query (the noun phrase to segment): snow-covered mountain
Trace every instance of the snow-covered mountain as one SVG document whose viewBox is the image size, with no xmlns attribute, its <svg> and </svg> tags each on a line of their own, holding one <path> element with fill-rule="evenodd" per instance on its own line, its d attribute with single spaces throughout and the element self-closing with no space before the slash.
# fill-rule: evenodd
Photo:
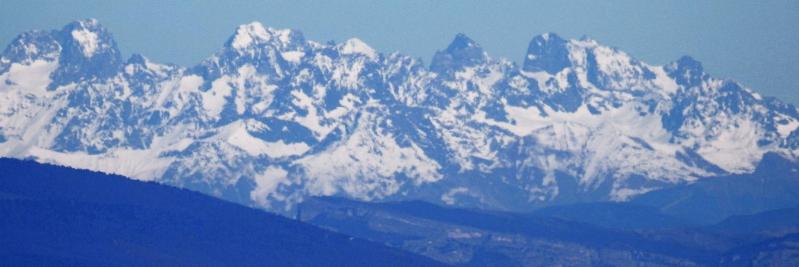
<svg viewBox="0 0 799 267">
<path fill-rule="evenodd" d="M 553 203 L 596 200 L 624 201 L 643 193 L 712 176 L 752 172 L 764 153 L 775 152 L 793 160 L 799 155 L 799 112 L 794 106 L 758 94 L 733 81 L 716 79 L 704 72 L 700 63 L 687 56 L 665 66 L 650 66 L 621 51 L 589 39 L 567 40 L 549 32 L 532 38 L 522 66 L 505 59 L 493 58 L 469 37 L 459 33 L 447 48 L 436 53 L 429 67 L 414 58 L 397 53 L 381 54 L 358 39 L 324 43 L 306 40 L 299 31 L 268 28 L 257 22 L 239 26 L 220 51 L 192 68 L 156 63 L 138 54 L 124 61 L 111 35 L 94 19 L 72 22 L 61 30 L 24 32 L 7 47 L 0 58 L 0 155 L 102 171 L 194 189 L 230 200 L 284 212 L 308 195 L 337 195 L 363 200 L 423 199 L 451 205 L 522 211 Z"/>
</svg>

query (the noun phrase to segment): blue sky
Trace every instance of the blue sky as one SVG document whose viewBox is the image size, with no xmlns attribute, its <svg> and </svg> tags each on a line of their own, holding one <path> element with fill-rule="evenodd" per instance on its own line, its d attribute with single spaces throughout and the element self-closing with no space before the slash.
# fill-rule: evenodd
<svg viewBox="0 0 799 267">
<path fill-rule="evenodd" d="M 463 32 L 478 42 L 492 55 L 521 61 L 530 38 L 540 33 L 555 32 L 565 37 L 576 38 L 587 35 L 604 44 L 620 48 L 641 60 L 654 64 L 665 64 L 683 55 L 690 55 L 703 62 L 707 71 L 717 77 L 737 80 L 761 93 L 799 104 L 799 7 L 799 1 L 490 1 L 444 1 L 422 0 L 390 1 L 179 1 L 124 0 L 106 1 L 71 1 L 3 0 L 0 9 L 0 42 L 5 46 L 19 33 L 33 29 L 56 29 L 73 20 L 92 17 L 100 20 L 114 35 L 124 55 L 138 52 L 156 61 L 190 66 L 217 51 L 238 25 L 257 20 L 271 27 L 299 29 L 309 39 L 319 41 L 341 41 L 356 36 L 382 52 L 400 51 L 429 61 L 435 51 L 446 47 L 456 33 Z"/>
</svg>

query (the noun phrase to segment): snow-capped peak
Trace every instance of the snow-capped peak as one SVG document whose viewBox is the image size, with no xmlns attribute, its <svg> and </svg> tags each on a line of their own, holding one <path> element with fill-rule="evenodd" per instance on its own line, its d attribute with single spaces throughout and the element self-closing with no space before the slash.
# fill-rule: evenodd
<svg viewBox="0 0 799 267">
<path fill-rule="evenodd" d="M 26 65 L 38 60 L 43 60 L 51 62 L 57 60 L 61 51 L 61 46 L 55 38 L 52 33 L 48 31 L 35 30 L 20 34 L 5 50 L 0 65 L 0 73 L 3 73 L 3 65 L 14 63 L 18 63 Z"/>
<path fill-rule="evenodd" d="M 73 30 L 71 33 L 72 38 L 76 40 L 80 44 L 83 54 L 87 57 L 92 57 L 97 49 L 99 44 L 98 37 L 96 33 L 89 31 L 85 29 L 79 30 Z"/>
<path fill-rule="evenodd" d="M 371 47 L 367 44 L 361 40 L 357 38 L 350 38 L 340 45 L 340 53 L 343 55 L 350 55 L 357 54 L 366 56 L 371 59 L 375 59 L 378 57 L 378 53 Z"/>
<path fill-rule="evenodd" d="M 271 40 L 272 36 L 267 30 L 260 22 L 255 21 L 250 23 L 238 26 L 235 34 L 232 38 L 231 45 L 234 48 L 238 49 L 242 49 L 267 42 Z"/>
<path fill-rule="evenodd" d="M 282 49 L 286 48 L 290 46 L 305 43 L 301 33 L 290 29 L 277 29 L 265 26 L 259 22 L 255 21 L 250 23 L 238 26 L 234 34 L 229 40 L 227 45 L 235 50 L 244 51 L 250 48 L 265 45 L 271 45 L 277 48 Z"/>
<path fill-rule="evenodd" d="M 108 37 L 103 36 L 107 34 L 105 30 L 96 19 L 90 18 L 92 19 L 79 20 L 67 25 L 64 30 L 73 41 L 78 44 L 78 48 L 86 58 L 90 58 L 102 50 L 111 48 L 114 45 L 107 41 Z"/>
</svg>

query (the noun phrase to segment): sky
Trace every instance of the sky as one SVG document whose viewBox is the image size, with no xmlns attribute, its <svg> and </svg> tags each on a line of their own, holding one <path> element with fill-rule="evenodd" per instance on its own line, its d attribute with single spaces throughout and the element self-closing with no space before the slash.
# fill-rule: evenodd
<svg viewBox="0 0 799 267">
<path fill-rule="evenodd" d="M 412 0 L 396 1 L 267 1 L 263 0 L 211 1 L 148 0 L 76 1 L 1 0 L 0 5 L 0 43 L 4 48 L 17 34 L 34 29 L 59 29 L 71 21 L 86 18 L 96 18 L 112 32 L 123 54 L 140 53 L 157 62 L 192 66 L 220 49 L 238 25 L 256 21 L 275 28 L 289 28 L 302 31 L 307 39 L 323 42 L 331 40 L 340 42 L 355 36 L 383 53 L 398 51 L 429 62 L 435 51 L 445 48 L 457 33 L 463 33 L 475 40 L 491 55 L 520 62 L 525 54 L 528 42 L 536 35 L 547 32 L 554 32 L 566 38 L 590 37 L 606 45 L 616 47 L 647 63 L 659 65 L 666 64 L 684 55 L 690 55 L 703 63 L 707 72 L 716 77 L 735 80 L 767 96 L 774 96 L 794 104 L 799 103 L 799 1 L 695 1 L 676 0 L 672 1 L 471 1 Z"/>
</svg>

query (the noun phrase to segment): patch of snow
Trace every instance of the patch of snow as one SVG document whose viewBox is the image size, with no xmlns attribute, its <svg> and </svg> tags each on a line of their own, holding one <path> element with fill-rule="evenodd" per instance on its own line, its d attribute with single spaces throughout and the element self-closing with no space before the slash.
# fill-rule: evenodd
<svg viewBox="0 0 799 267">
<path fill-rule="evenodd" d="M 165 81 L 161 86 L 167 90 L 158 90 L 153 105 L 155 106 L 168 108 L 170 115 L 174 116 L 177 115 L 188 102 L 192 101 L 194 95 L 199 91 L 199 87 L 204 83 L 204 79 L 200 76 L 196 75 L 189 75 L 185 76 L 181 76 L 174 79 Z"/>
<path fill-rule="evenodd" d="M 254 189 L 250 193 L 250 199 L 259 205 L 266 208 L 270 208 L 270 203 L 268 199 L 269 196 L 276 194 L 277 188 L 282 184 L 290 183 L 288 176 L 288 172 L 281 168 L 277 167 L 269 167 L 262 173 L 255 176 L 254 178 L 256 185 Z"/>
<path fill-rule="evenodd" d="M 58 62 L 50 62 L 43 60 L 36 60 L 27 65 L 16 63 L 11 64 L 9 71 L 0 76 L 0 92 L 13 88 L 37 95 L 43 95 L 47 93 L 47 87 L 51 82 L 50 75 L 58 66 Z"/>
<path fill-rule="evenodd" d="M 79 30 L 75 30 L 71 32 L 71 37 L 75 40 L 80 44 L 81 50 L 85 57 L 90 58 L 93 56 L 99 47 L 99 43 L 98 36 L 95 32 L 90 31 L 86 29 Z"/>
<path fill-rule="evenodd" d="M 319 140 L 323 138 L 334 129 L 334 125 L 323 125 L 323 117 L 318 113 L 318 109 L 313 103 L 313 99 L 301 91 L 292 91 L 291 93 L 293 97 L 293 104 L 306 110 L 307 114 L 301 117 L 294 115 L 293 119 L 298 123 L 305 127 L 314 133 L 315 137 Z"/>
<path fill-rule="evenodd" d="M 355 106 L 359 101 L 358 97 L 350 93 L 349 93 L 343 97 L 339 100 L 339 107 L 336 108 L 327 113 L 328 117 L 336 119 L 341 117 L 345 115 L 351 111 L 354 110 Z"/>
<path fill-rule="evenodd" d="M 614 188 L 611 194 L 611 200 L 614 201 L 621 202 L 628 201 L 634 197 L 640 195 L 644 194 L 651 191 L 656 188 L 640 188 L 636 189 L 630 188 Z"/>
<path fill-rule="evenodd" d="M 38 53 L 38 49 L 36 45 L 32 43 L 31 44 L 27 44 L 25 47 L 25 54 L 29 56 L 34 55 Z"/>
<path fill-rule="evenodd" d="M 359 81 L 361 72 L 364 68 L 364 62 L 358 61 L 350 65 L 337 67 L 334 71 L 332 75 L 332 79 L 337 82 L 341 85 L 345 87 L 352 88 L 356 88 L 360 86 Z"/>
<path fill-rule="evenodd" d="M 214 81 L 211 86 L 210 90 L 202 93 L 202 101 L 203 107 L 209 117 L 214 118 L 218 118 L 224 108 L 224 105 L 227 103 L 226 98 L 231 95 L 232 89 L 229 84 L 229 78 L 225 76 Z"/>
<path fill-rule="evenodd" d="M 279 41 L 284 44 L 288 43 L 290 41 L 290 37 L 292 32 L 292 30 L 288 29 L 274 29 L 270 28 L 269 30 L 275 35 L 276 35 Z"/>
<path fill-rule="evenodd" d="M 437 128 L 450 150 L 454 153 L 453 160 L 456 161 L 461 170 L 472 170 L 478 167 L 473 163 L 473 159 L 477 158 L 489 160 L 494 160 L 496 156 L 496 150 L 492 148 L 492 141 L 484 128 L 474 128 L 469 125 L 470 121 L 464 120 L 458 110 L 450 108 L 441 113 L 432 123 Z"/>
<path fill-rule="evenodd" d="M 482 233 L 478 232 L 468 232 L 457 228 L 455 229 L 447 232 L 447 237 L 451 239 L 471 239 L 480 238 L 483 236 Z"/>
<path fill-rule="evenodd" d="M 787 123 L 783 124 L 779 123 L 777 123 L 777 130 L 780 135 L 784 138 L 786 138 L 794 131 L 799 127 L 799 121 L 798 121 L 794 119 L 788 119 Z"/>
<path fill-rule="evenodd" d="M 306 143 L 286 143 L 282 140 L 275 142 L 268 142 L 252 136 L 247 130 L 246 125 L 241 121 L 237 121 L 225 127 L 222 133 L 222 138 L 227 142 L 243 150 L 253 156 L 266 155 L 272 158 L 279 158 L 303 154 L 309 150 L 310 148 Z"/>
<path fill-rule="evenodd" d="M 537 87 L 542 91 L 546 93 L 552 93 L 552 90 L 549 90 L 550 86 L 547 85 L 547 81 L 548 81 L 554 77 L 550 74 L 544 71 L 534 72 L 527 72 L 523 71 L 521 72 L 522 76 L 523 76 L 527 78 L 531 78 L 535 80 L 538 86 Z"/>
<path fill-rule="evenodd" d="M 668 94 L 672 94 L 676 93 L 679 87 L 674 79 L 668 76 L 664 69 L 661 65 L 660 67 L 651 67 L 650 70 L 655 73 L 656 77 L 653 82 L 657 87 L 661 89 Z"/>
<path fill-rule="evenodd" d="M 161 177 L 166 170 L 173 161 L 171 158 L 160 158 L 157 151 L 149 150 L 142 150 L 120 149 L 104 154 L 96 155 L 91 155 L 84 152 L 75 152 L 67 153 L 54 151 L 37 147 L 32 147 L 23 154 L 13 156 L 19 158 L 34 157 L 37 162 L 49 163 L 58 165 L 103 172 L 120 175 L 143 181 L 151 181 Z M 7 143 L 0 144 L 0 150 L 8 144 Z"/>
<path fill-rule="evenodd" d="M 197 89 L 204 83 L 204 79 L 200 76 L 196 75 L 187 75 L 189 76 L 184 76 L 180 78 L 179 85 L 179 89 L 185 91 L 192 91 Z"/>
<path fill-rule="evenodd" d="M 446 193 L 441 195 L 441 201 L 448 205 L 454 205 L 456 202 L 455 196 L 459 194 L 464 194 L 469 192 L 468 188 L 462 187 L 458 187 L 451 189 Z"/>
<path fill-rule="evenodd" d="M 737 173 L 744 173 L 753 170 L 756 164 L 762 157 L 764 151 L 759 148 L 758 141 L 760 139 L 759 128 L 752 121 L 739 119 L 735 119 L 724 125 L 725 129 L 719 132 L 717 136 L 699 148 L 697 152 L 708 161 L 730 172 Z"/>
<path fill-rule="evenodd" d="M 751 92 L 751 94 L 756 100 L 761 101 L 763 100 L 763 98 L 760 93 L 755 92 Z"/>
<path fill-rule="evenodd" d="M 286 52 L 282 52 L 281 55 L 285 60 L 294 64 L 296 64 L 300 63 L 305 54 L 303 51 L 288 51 Z"/>
</svg>

